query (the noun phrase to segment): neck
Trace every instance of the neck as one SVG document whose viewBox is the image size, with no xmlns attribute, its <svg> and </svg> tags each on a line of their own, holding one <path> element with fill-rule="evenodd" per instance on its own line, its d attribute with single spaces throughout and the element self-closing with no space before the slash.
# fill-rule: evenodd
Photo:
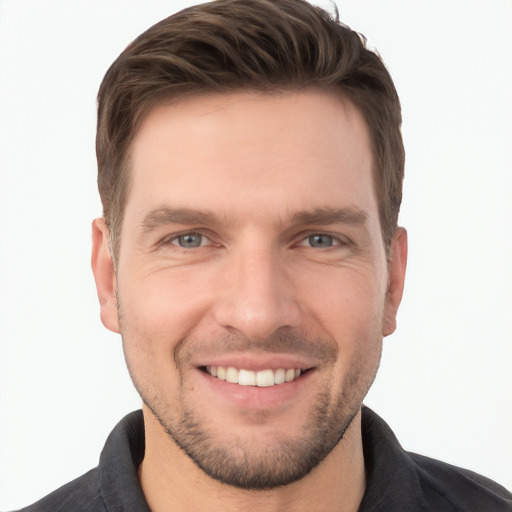
<svg viewBox="0 0 512 512">
<path fill-rule="evenodd" d="M 240 489 L 215 481 L 207 475 L 171 440 L 151 413 L 144 407 L 144 415 L 146 434 L 146 448 L 145 457 L 139 469 L 139 476 L 143 492 L 152 512 L 166 512 L 170 510 L 181 512 L 207 509 L 212 512 L 237 510 L 251 510 L 255 512 L 298 512 L 316 510 L 334 510 L 346 512 L 357 512 L 365 487 L 365 476 L 361 434 L 361 412 L 356 416 L 342 440 L 323 462 L 302 479 L 291 484 L 273 489 L 258 491 L 249 491 Z"/>
</svg>

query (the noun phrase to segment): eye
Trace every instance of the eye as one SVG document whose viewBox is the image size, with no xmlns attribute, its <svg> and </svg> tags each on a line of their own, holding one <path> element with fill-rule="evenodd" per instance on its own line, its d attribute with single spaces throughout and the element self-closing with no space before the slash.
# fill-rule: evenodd
<svg viewBox="0 0 512 512">
<path fill-rule="evenodd" d="M 187 234 L 180 235 L 170 240 L 170 244 L 177 245 L 183 248 L 190 248 L 188 249 L 200 247 L 206 244 L 207 239 L 204 235 L 197 233 L 185 233 Z"/>
<path fill-rule="evenodd" d="M 318 234 L 313 234 L 304 239 L 299 245 L 304 246 L 308 246 L 314 248 L 326 248 L 334 246 L 340 245 L 340 240 L 331 235 L 326 234 L 322 233 L 316 233 Z"/>
</svg>

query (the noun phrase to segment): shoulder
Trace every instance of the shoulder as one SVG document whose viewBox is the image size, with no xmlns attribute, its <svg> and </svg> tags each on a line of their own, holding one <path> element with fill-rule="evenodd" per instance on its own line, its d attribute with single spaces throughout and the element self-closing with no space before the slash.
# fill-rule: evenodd
<svg viewBox="0 0 512 512">
<path fill-rule="evenodd" d="M 109 511 L 142 512 L 150 512 L 139 484 L 137 469 L 143 458 L 145 449 L 143 416 L 141 411 L 137 411 L 128 415 L 120 421 L 109 435 L 101 453 L 98 467 L 65 485 L 30 506 L 23 508 L 18 512 L 105 512 Z"/>
<path fill-rule="evenodd" d="M 367 479 L 366 491 L 359 512 L 421 511 L 452 512 L 512 512 L 512 494 L 496 482 L 470 471 L 421 455 L 405 451 L 388 425 L 374 412 L 364 406 L 362 413 L 362 437 Z"/>
<path fill-rule="evenodd" d="M 512 512 L 512 494 L 501 485 L 487 478 L 472 471 L 421 455 L 413 453 L 407 453 L 416 469 L 417 476 L 427 502 L 432 503 L 451 503 L 453 510 L 467 511 L 474 510 L 500 512 Z"/>
<path fill-rule="evenodd" d="M 18 512 L 108 512 L 100 493 L 99 484 L 98 469 L 97 468 L 90 471 L 61 487 L 32 505 L 22 509 Z"/>
</svg>

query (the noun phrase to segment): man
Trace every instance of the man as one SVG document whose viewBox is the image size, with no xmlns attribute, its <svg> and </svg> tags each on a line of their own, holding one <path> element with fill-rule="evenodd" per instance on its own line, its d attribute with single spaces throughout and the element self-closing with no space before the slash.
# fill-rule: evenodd
<svg viewBox="0 0 512 512">
<path fill-rule="evenodd" d="M 108 439 L 98 467 L 26 510 L 510 510 L 512 503 L 507 490 L 475 474 L 403 451 L 384 421 L 361 405 L 379 366 L 382 338 L 393 332 L 404 283 L 407 249 L 406 232 L 397 226 L 404 158 L 400 129 L 400 107 L 392 81 L 378 57 L 366 49 L 360 37 L 302 0 L 250 1 L 223 0 L 181 12 L 150 29 L 129 46 L 110 68 L 100 88 L 97 137 L 98 179 L 105 215 L 93 224 L 93 264 L 104 326 L 122 334 L 126 359 L 132 379 L 143 400 L 143 411 L 124 418 Z"/>
</svg>

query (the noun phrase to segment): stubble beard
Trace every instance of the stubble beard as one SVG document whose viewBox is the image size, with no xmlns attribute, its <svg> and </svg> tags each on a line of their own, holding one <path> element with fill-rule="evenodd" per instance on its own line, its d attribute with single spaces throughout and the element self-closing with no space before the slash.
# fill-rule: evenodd
<svg viewBox="0 0 512 512">
<path fill-rule="evenodd" d="M 206 422 L 190 409 L 184 412 L 178 421 L 174 421 L 167 415 L 160 414 L 155 406 L 143 398 L 144 402 L 172 440 L 210 477 L 222 483 L 245 490 L 263 490 L 288 485 L 303 478 L 322 462 L 341 440 L 361 406 L 347 412 L 340 410 L 330 413 L 329 396 L 319 395 L 313 409 L 309 413 L 309 419 L 303 428 L 301 436 L 295 439 L 267 440 L 269 441 L 241 439 L 234 434 L 231 438 L 223 443 L 208 431 Z"/>
<path fill-rule="evenodd" d="M 303 478 L 322 462 L 340 442 L 360 409 L 363 401 L 375 377 L 380 361 L 381 337 L 375 346 L 378 350 L 371 355 L 363 353 L 351 365 L 344 377 L 339 393 L 335 396 L 327 389 L 317 394 L 305 416 L 308 418 L 297 437 L 276 439 L 246 439 L 234 432 L 230 433 L 229 439 L 219 440 L 208 421 L 193 405 L 187 403 L 183 395 L 185 387 L 181 374 L 181 390 L 176 398 L 176 403 L 182 404 L 177 415 L 167 400 L 169 396 L 159 396 L 155 386 L 147 385 L 152 379 L 139 379 L 140 373 L 133 371 L 127 356 L 128 368 L 134 384 L 142 399 L 172 441 L 186 453 L 202 471 L 215 480 L 234 487 L 247 490 L 263 490 L 290 484 Z M 315 342 L 302 340 L 299 344 L 319 347 Z M 282 344 L 269 340 L 269 345 L 278 350 Z M 324 347 L 333 346 L 327 340 L 322 341 Z M 290 345 L 294 342 L 287 340 L 284 345 Z M 123 335 L 123 343 L 126 352 L 126 341 Z M 335 359 L 335 353 L 328 357 Z M 181 365 L 177 362 L 178 372 Z"/>
</svg>

